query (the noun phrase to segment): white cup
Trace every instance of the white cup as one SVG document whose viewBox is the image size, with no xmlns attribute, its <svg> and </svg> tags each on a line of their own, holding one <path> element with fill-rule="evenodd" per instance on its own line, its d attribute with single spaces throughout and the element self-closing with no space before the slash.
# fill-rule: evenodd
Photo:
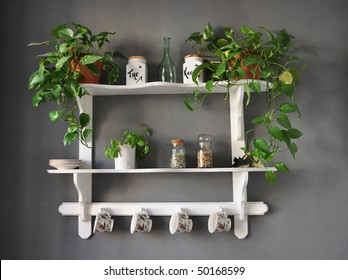
<svg viewBox="0 0 348 280">
<path fill-rule="evenodd" d="M 100 232 L 112 232 L 114 221 L 115 220 L 111 219 L 111 215 L 109 213 L 106 209 L 102 208 L 100 213 L 98 213 L 95 220 L 93 232 L 99 231 Z"/>
<path fill-rule="evenodd" d="M 208 222 L 208 229 L 210 233 L 219 232 L 225 232 L 230 230 L 231 226 L 231 220 L 227 215 L 222 209 L 218 209 L 220 210 L 218 212 L 214 212 L 210 214 Z"/>
<path fill-rule="evenodd" d="M 189 217 L 186 212 L 182 211 L 177 213 L 172 214 L 170 221 L 169 228 L 171 234 L 187 232 L 191 232 L 193 225 L 192 219 L 189 219 Z"/>
<path fill-rule="evenodd" d="M 133 235 L 134 232 L 150 232 L 152 227 L 152 221 L 149 216 L 145 210 L 143 210 L 139 213 L 134 213 L 131 222 L 130 231 Z"/>
</svg>

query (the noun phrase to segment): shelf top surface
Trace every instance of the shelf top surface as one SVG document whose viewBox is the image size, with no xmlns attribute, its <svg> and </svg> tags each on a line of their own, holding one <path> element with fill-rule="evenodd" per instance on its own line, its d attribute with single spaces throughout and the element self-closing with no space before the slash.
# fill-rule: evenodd
<svg viewBox="0 0 348 280">
<path fill-rule="evenodd" d="M 117 85 L 93 84 L 81 84 L 88 92 L 91 96 L 101 96 L 124 95 L 149 95 L 160 94 L 164 95 L 173 94 L 186 94 L 193 93 L 196 88 L 200 90 L 205 90 L 205 83 L 198 86 L 194 84 L 173 83 L 167 82 L 149 82 L 147 83 L 135 86 Z M 226 83 L 221 83 L 214 88 L 214 93 L 226 93 Z M 251 80 L 240 80 L 236 82 L 234 87 L 243 86 L 251 82 Z M 258 81 L 261 86 L 261 91 L 266 91 L 266 82 L 262 81 Z"/>
<path fill-rule="evenodd" d="M 108 174 L 112 174 L 116 173 L 121 174 L 131 174 L 162 173 L 222 173 L 245 172 L 257 172 L 276 171 L 275 167 L 269 167 L 265 168 L 180 168 L 149 168 L 127 169 L 122 170 L 110 169 L 64 169 L 66 170 L 50 169 L 46 171 L 51 174 L 103 174 L 101 173 Z"/>
</svg>

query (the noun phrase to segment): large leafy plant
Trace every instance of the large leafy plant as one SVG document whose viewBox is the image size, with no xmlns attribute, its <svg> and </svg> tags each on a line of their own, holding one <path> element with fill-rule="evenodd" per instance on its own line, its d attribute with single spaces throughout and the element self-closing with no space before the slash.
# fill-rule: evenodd
<svg viewBox="0 0 348 280">
<path fill-rule="evenodd" d="M 102 53 L 101 50 L 106 42 L 109 42 L 108 37 L 116 32 L 101 32 L 97 34 L 92 34 L 91 30 L 85 26 L 78 24 L 73 24 L 71 29 L 65 23 L 54 28 L 51 33 L 53 40 L 49 41 L 31 43 L 29 46 L 53 46 L 53 50 L 42 54 L 38 56 L 40 58 L 38 70 L 34 71 L 29 78 L 28 88 L 36 92 L 32 100 L 32 104 L 36 107 L 46 102 L 55 102 L 60 108 L 49 113 L 50 121 L 55 122 L 60 119 L 68 123 L 67 133 L 64 136 L 64 145 L 69 144 L 76 139 L 79 139 L 82 144 L 88 147 L 88 143 L 87 139 L 92 132 L 92 128 L 87 127 L 90 121 L 90 116 L 85 113 L 78 114 L 78 99 L 89 93 L 78 82 L 84 77 L 79 68 L 86 67 L 93 75 L 100 76 L 101 74 L 95 63 L 99 61 L 102 63 L 103 70 L 107 72 L 108 82 L 115 83 L 119 75 L 119 67 L 114 59 L 119 58 L 126 58 L 119 52 L 108 52 Z"/>
<path fill-rule="evenodd" d="M 197 77 L 203 71 L 208 72 L 210 78 L 206 82 L 204 91 L 196 89 L 193 95 L 184 99 L 187 109 L 194 111 L 202 105 L 206 97 L 213 93 L 214 87 L 218 85 L 226 87 L 226 99 L 231 87 L 249 75 L 248 80 L 243 81 L 247 95 L 246 106 L 251 102 L 251 92 L 265 95 L 265 109 L 262 115 L 252 120 L 252 124 L 265 126 L 268 136 L 264 138 L 258 137 L 248 141 L 246 147 L 242 148 L 246 155 L 241 159 L 235 159 L 235 166 L 245 165 L 252 166 L 263 166 L 268 165 L 272 162 L 278 170 L 288 172 L 289 170 L 286 164 L 282 162 L 274 162 L 278 153 L 288 150 L 294 159 L 298 150 L 296 142 L 301 136 L 303 132 L 293 127 L 288 114 L 295 114 L 300 117 L 300 112 L 295 100 L 295 90 L 299 81 L 299 66 L 305 67 L 299 58 L 293 55 L 294 46 L 292 42 L 293 36 L 283 29 L 274 34 L 265 28 L 260 28 L 260 32 L 246 26 L 241 27 L 238 34 L 231 28 L 225 28 L 221 36 L 209 23 L 202 32 L 193 32 L 186 41 L 191 43 L 193 48 L 204 57 L 203 65 L 198 66 L 193 73 L 193 81 L 197 83 Z M 266 173 L 266 179 L 272 183 L 276 180 L 276 173 L 269 169 Z M 261 92 L 261 80 L 266 84 L 266 92 Z M 250 138 L 250 129 L 246 134 L 246 139 Z M 267 34 L 267 40 L 263 36 Z"/>
</svg>

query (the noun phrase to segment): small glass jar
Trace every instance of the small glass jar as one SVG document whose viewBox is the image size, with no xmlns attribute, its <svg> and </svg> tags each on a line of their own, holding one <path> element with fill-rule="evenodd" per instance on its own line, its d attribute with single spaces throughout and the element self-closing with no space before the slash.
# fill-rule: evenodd
<svg viewBox="0 0 348 280">
<path fill-rule="evenodd" d="M 189 54 L 184 57 L 184 59 L 185 61 L 183 65 L 183 83 L 186 84 L 195 84 L 195 83 L 192 79 L 192 74 L 193 72 L 196 68 L 197 67 L 203 63 L 203 59 L 201 55 L 197 54 Z M 197 79 L 199 84 L 203 83 L 203 70 L 199 75 Z"/>
<path fill-rule="evenodd" d="M 128 63 L 126 66 L 126 85 L 131 86 L 133 86 L 146 83 L 147 81 L 147 69 L 146 58 L 142 56 L 130 56 L 128 59 Z"/>
<path fill-rule="evenodd" d="M 172 140 L 171 141 L 171 148 L 170 167 L 173 168 L 185 168 L 186 166 L 186 152 L 184 144 L 184 140 L 180 139 L 174 139 Z"/>
<path fill-rule="evenodd" d="M 210 136 L 206 134 L 200 134 L 197 139 L 199 148 L 199 149 L 197 153 L 197 167 L 200 168 L 209 168 L 213 167 L 213 152 L 211 146 L 211 136 Z"/>
</svg>

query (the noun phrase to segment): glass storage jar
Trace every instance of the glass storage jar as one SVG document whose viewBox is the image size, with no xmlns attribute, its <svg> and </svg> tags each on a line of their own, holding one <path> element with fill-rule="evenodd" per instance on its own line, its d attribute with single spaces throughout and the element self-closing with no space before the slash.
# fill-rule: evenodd
<svg viewBox="0 0 348 280">
<path fill-rule="evenodd" d="M 184 140 L 180 139 L 174 139 L 172 140 L 171 141 L 171 148 L 170 167 L 173 168 L 185 168 L 186 166 L 186 152 L 184 144 Z"/>
<path fill-rule="evenodd" d="M 200 168 L 208 168 L 213 167 L 213 152 L 211 146 L 211 136 L 210 136 L 206 134 L 200 134 L 197 139 L 199 147 L 199 149 L 197 153 L 197 167 Z"/>
</svg>

